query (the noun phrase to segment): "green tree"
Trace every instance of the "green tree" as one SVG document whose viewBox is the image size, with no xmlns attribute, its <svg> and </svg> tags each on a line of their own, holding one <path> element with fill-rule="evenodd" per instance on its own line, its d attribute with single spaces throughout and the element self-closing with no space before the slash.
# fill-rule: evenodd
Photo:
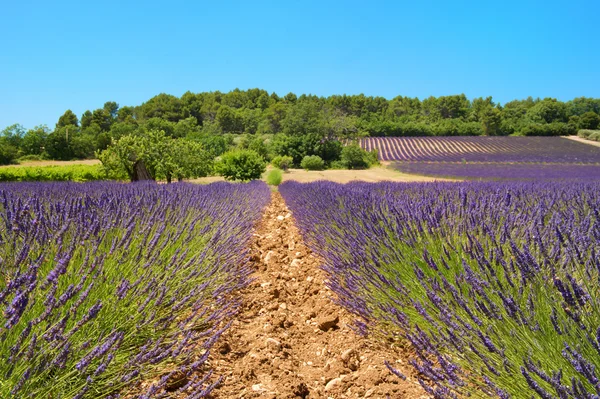
<svg viewBox="0 0 600 399">
<path fill-rule="evenodd" d="M 156 130 L 142 131 L 133 134 L 124 136 L 114 142 L 105 150 L 97 154 L 108 174 L 117 177 L 126 177 L 133 181 L 163 179 L 170 183 L 174 177 L 180 179 L 206 176 L 212 169 L 212 156 L 204 150 L 201 144 L 182 139 L 174 139 L 166 135 L 163 131 Z"/>
<path fill-rule="evenodd" d="M 81 121 L 81 127 L 84 128 L 89 127 L 92 122 L 92 112 L 88 110 L 87 110 L 82 114 Z"/>
<path fill-rule="evenodd" d="M 260 155 L 254 151 L 250 150 L 233 150 L 222 155 L 220 160 L 216 163 L 215 168 L 218 174 L 225 177 L 226 180 L 245 181 L 260 179 L 266 168 L 266 163 Z"/>
<path fill-rule="evenodd" d="M 239 117 L 234 109 L 226 105 L 222 105 L 218 110 L 216 114 L 216 120 L 220 126 L 223 132 L 228 133 L 243 133 L 243 120 Z"/>
<path fill-rule="evenodd" d="M 501 132 L 502 115 L 500 109 L 494 108 L 488 107 L 488 108 L 481 110 L 479 114 L 479 118 L 484 135 L 491 136 L 497 135 Z"/>
<path fill-rule="evenodd" d="M 60 128 L 71 125 L 76 127 L 79 126 L 79 122 L 77 117 L 69 108 L 59 119 L 56 125 L 56 128 Z"/>
<path fill-rule="evenodd" d="M 581 129 L 596 130 L 600 125 L 600 116 L 592 111 L 588 111 L 580 116 L 578 126 Z"/>
<path fill-rule="evenodd" d="M 41 155 L 45 151 L 46 141 L 50 132 L 46 125 L 41 125 L 27 131 L 23 137 L 21 144 L 21 149 L 24 155 Z"/>
<path fill-rule="evenodd" d="M 567 116 L 565 104 L 553 98 L 546 98 L 543 100 L 538 102 L 527 110 L 527 115 L 533 122 L 540 123 L 567 122 Z"/>
<path fill-rule="evenodd" d="M 0 132 L 0 137 L 4 142 L 4 143 L 9 145 L 18 149 L 20 147 L 22 139 L 25 134 L 26 130 L 22 125 L 18 124 L 14 124 L 7 127 Z"/>
<path fill-rule="evenodd" d="M 15 163 L 18 153 L 18 149 L 14 146 L 9 143 L 4 137 L 0 137 L 0 165 L 6 165 L 10 164 Z"/>
<path fill-rule="evenodd" d="M 171 122 L 176 122 L 184 118 L 184 114 L 181 100 L 174 96 L 163 93 L 161 93 L 141 105 L 139 109 L 142 119 L 148 119 L 156 117 L 164 119 Z"/>
</svg>

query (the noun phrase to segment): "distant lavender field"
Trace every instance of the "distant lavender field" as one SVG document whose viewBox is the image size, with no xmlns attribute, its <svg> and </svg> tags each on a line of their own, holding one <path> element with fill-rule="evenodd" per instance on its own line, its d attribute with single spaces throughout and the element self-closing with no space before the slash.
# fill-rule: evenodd
<svg viewBox="0 0 600 399">
<path fill-rule="evenodd" d="M 405 173 L 416 174 L 435 177 L 444 177 L 465 179 L 500 180 L 600 180 L 600 165 L 552 164 L 509 164 L 491 163 L 487 164 L 477 163 L 435 163 L 419 162 L 401 163 L 394 163 L 393 168 Z"/>
<path fill-rule="evenodd" d="M 578 163 L 593 164 L 600 163 L 600 148 L 560 137 L 494 137 L 472 136 L 453 136 L 449 137 L 374 137 L 360 139 L 360 146 L 367 150 L 378 149 L 380 161 L 417 161 L 440 162 L 508 162 L 551 163 Z"/>
</svg>

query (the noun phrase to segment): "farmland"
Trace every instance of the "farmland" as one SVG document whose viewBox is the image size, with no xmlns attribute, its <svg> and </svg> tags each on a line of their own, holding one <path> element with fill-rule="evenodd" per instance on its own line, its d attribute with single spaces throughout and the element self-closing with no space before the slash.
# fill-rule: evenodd
<svg viewBox="0 0 600 399">
<path fill-rule="evenodd" d="M 471 162 L 500 162 L 553 163 L 578 163 L 595 164 L 600 163 L 600 149 L 583 143 L 559 137 L 492 137 L 470 136 L 454 136 L 450 137 L 374 137 L 361 139 L 360 144 L 364 149 L 369 150 L 377 149 L 381 161 Z"/>
<path fill-rule="evenodd" d="M 285 182 L 280 189 L 308 245 L 324 259 L 324 269 L 329 275 L 328 285 L 336 294 L 338 303 L 356 315 L 356 331 L 385 335 L 389 341 L 408 340 L 418 355 L 409 362 L 419 373 L 422 386 L 432 397 L 532 397 L 589 398 L 597 394 L 600 344 L 598 289 L 600 238 L 600 184 L 594 183 L 358 183 L 344 185 L 328 182 L 308 183 Z M 400 378 L 407 378 L 389 363 L 388 368 Z"/>
<path fill-rule="evenodd" d="M 450 178 L 470 180 L 560 180 L 570 181 L 575 180 L 600 180 L 600 165 L 563 164 L 559 165 L 553 164 L 478 163 L 420 162 L 398 162 L 391 165 L 392 168 L 409 175 L 414 174 L 436 178 Z"/>
<path fill-rule="evenodd" d="M 2 221 L 0 229 L 0 261 L 2 265 L 0 285 L 0 305 L 3 317 L 0 333 L 0 397 L 80 398 L 87 397 L 118 397 L 132 390 L 136 397 L 153 397 L 164 394 L 167 386 L 184 389 L 192 397 L 204 397 L 215 387 L 208 380 L 210 372 L 205 363 L 210 350 L 240 306 L 231 293 L 248 284 L 247 249 L 252 227 L 269 199 L 269 190 L 263 182 L 243 185 L 217 183 L 205 186 L 184 184 L 173 185 L 102 183 L 11 183 L 0 185 L 0 205 Z"/>
</svg>

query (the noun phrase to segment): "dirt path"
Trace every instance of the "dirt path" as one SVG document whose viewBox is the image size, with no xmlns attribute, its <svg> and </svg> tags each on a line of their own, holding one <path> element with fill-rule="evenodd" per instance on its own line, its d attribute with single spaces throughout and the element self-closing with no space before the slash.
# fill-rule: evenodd
<svg viewBox="0 0 600 399">
<path fill-rule="evenodd" d="M 385 348 L 358 336 L 347 325 L 353 320 L 350 314 L 331 302 L 332 293 L 324 285 L 325 274 L 318 268 L 319 262 L 303 244 L 289 212 L 280 194 L 276 192 L 256 233 L 252 249 L 256 270 L 253 284 L 243 292 L 244 309 L 210 359 L 210 364 L 216 374 L 226 377 L 220 387 L 211 394 L 213 399 L 238 398 L 411 398 L 426 397 L 400 349 Z M 384 364 L 385 359 L 408 377 L 406 382 L 391 374 Z"/>
</svg>

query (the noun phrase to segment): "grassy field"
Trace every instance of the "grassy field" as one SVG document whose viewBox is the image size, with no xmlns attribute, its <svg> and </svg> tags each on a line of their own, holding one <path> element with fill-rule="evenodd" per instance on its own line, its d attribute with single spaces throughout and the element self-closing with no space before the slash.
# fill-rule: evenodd
<svg viewBox="0 0 600 399">
<path fill-rule="evenodd" d="M 58 166 L 85 165 L 99 165 L 100 161 L 96 159 L 87 159 L 85 160 L 61 161 L 54 160 L 50 160 L 32 161 L 34 160 L 20 162 L 14 165 L 0 165 L 0 168 L 21 167 L 35 167 Z"/>
</svg>

